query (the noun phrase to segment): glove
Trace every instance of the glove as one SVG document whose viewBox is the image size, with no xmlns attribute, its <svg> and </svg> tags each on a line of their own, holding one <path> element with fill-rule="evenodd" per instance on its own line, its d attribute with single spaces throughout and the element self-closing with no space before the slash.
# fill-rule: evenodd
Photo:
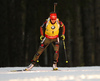
<svg viewBox="0 0 100 81">
<path fill-rule="evenodd" d="M 43 40 L 44 36 L 42 34 L 40 37 L 40 40 Z"/>
<path fill-rule="evenodd" d="M 65 40 L 65 35 L 61 35 L 62 40 Z"/>
</svg>

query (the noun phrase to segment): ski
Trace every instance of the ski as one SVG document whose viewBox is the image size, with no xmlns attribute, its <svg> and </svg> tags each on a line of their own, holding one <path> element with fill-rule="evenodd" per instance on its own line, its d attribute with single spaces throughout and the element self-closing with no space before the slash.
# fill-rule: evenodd
<svg viewBox="0 0 100 81">
<path fill-rule="evenodd" d="M 62 71 L 60 70 L 51 70 L 54 71 Z"/>
<path fill-rule="evenodd" d="M 31 70 L 27 71 L 23 70 L 12 70 L 9 72 L 27 72 L 31 71 L 36 72 L 45 72 L 56 71 L 62 71 L 60 70 Z"/>
<path fill-rule="evenodd" d="M 19 72 L 24 71 L 26 70 L 12 70 L 9 72 Z"/>
</svg>

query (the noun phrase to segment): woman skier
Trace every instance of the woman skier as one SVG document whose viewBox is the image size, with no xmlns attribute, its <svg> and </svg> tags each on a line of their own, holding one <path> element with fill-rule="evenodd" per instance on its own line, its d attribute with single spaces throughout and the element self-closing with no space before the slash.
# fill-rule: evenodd
<svg viewBox="0 0 100 81">
<path fill-rule="evenodd" d="M 54 57 L 53 60 L 54 58 L 53 63 L 53 70 L 58 70 L 57 65 L 58 60 L 59 56 L 59 29 L 62 28 L 62 33 L 61 31 L 62 36 L 61 34 L 62 40 L 65 40 L 65 34 L 64 36 L 65 32 L 65 25 L 61 22 L 63 21 L 59 21 L 58 17 L 57 19 L 57 14 L 55 12 L 51 12 L 50 15 L 50 17 L 44 22 L 42 26 L 40 26 L 40 35 L 41 33 L 40 40 L 42 41 L 40 46 L 33 58 L 31 64 L 24 70 L 27 71 L 28 71 L 32 69 L 39 58 L 40 56 L 50 43 L 52 43 L 54 48 L 55 54 L 54 52 Z M 45 33 L 44 31 L 45 29 Z"/>
</svg>

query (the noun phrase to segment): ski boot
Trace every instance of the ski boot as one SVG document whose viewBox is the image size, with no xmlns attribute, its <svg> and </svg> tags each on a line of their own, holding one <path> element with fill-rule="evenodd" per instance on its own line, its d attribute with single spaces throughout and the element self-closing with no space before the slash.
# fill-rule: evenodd
<svg viewBox="0 0 100 81">
<path fill-rule="evenodd" d="M 58 70 L 57 64 L 53 64 L 53 70 Z"/>
<path fill-rule="evenodd" d="M 34 61 L 32 62 L 31 63 L 24 71 L 28 71 L 32 69 L 34 66 L 36 62 Z"/>
<path fill-rule="evenodd" d="M 23 71 L 27 71 L 31 70 L 34 66 L 34 64 L 32 63 Z"/>
</svg>

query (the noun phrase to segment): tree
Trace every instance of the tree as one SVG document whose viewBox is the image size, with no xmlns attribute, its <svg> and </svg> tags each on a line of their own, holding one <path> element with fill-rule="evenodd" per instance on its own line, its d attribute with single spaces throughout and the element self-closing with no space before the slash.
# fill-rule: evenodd
<svg viewBox="0 0 100 81">
<path fill-rule="evenodd" d="M 83 64 L 82 60 L 83 62 L 82 58 L 83 60 L 83 42 L 82 29 L 81 17 L 80 8 L 81 10 L 80 3 L 78 0 L 73 0 L 73 23 L 72 27 L 73 25 L 72 30 L 72 35 L 73 39 L 72 46 L 73 52 L 72 53 L 73 57 L 72 55 L 73 59 L 73 66 L 81 66 Z"/>
<path fill-rule="evenodd" d="M 94 28 L 95 32 L 94 30 L 95 34 L 94 37 L 95 35 L 94 41 L 95 39 L 95 65 L 98 65 L 96 66 L 100 65 L 100 21 L 99 23 L 100 19 L 100 8 L 99 10 L 100 6 L 100 0 L 94 0 Z"/>
<path fill-rule="evenodd" d="M 84 44 L 83 42 L 84 46 L 84 62 L 86 66 L 89 65 L 93 65 L 93 58 L 94 52 L 93 47 L 94 49 L 93 44 L 93 1 L 91 0 L 82 0 L 82 12 L 81 10 L 82 16 L 82 25 L 83 29 L 81 30 L 83 30 L 83 34 L 84 38 L 83 37 Z"/>
<path fill-rule="evenodd" d="M 7 7 L 8 3 L 7 5 L 7 0 L 3 1 L 5 0 L 0 0 L 0 4 L 1 2 L 0 7 L 0 66 L 9 66 L 9 60 L 8 56 L 9 58 L 8 53 L 8 27 L 7 24 L 8 26 L 7 17 L 8 17 L 7 12 L 8 14 L 7 9 Z"/>
</svg>

